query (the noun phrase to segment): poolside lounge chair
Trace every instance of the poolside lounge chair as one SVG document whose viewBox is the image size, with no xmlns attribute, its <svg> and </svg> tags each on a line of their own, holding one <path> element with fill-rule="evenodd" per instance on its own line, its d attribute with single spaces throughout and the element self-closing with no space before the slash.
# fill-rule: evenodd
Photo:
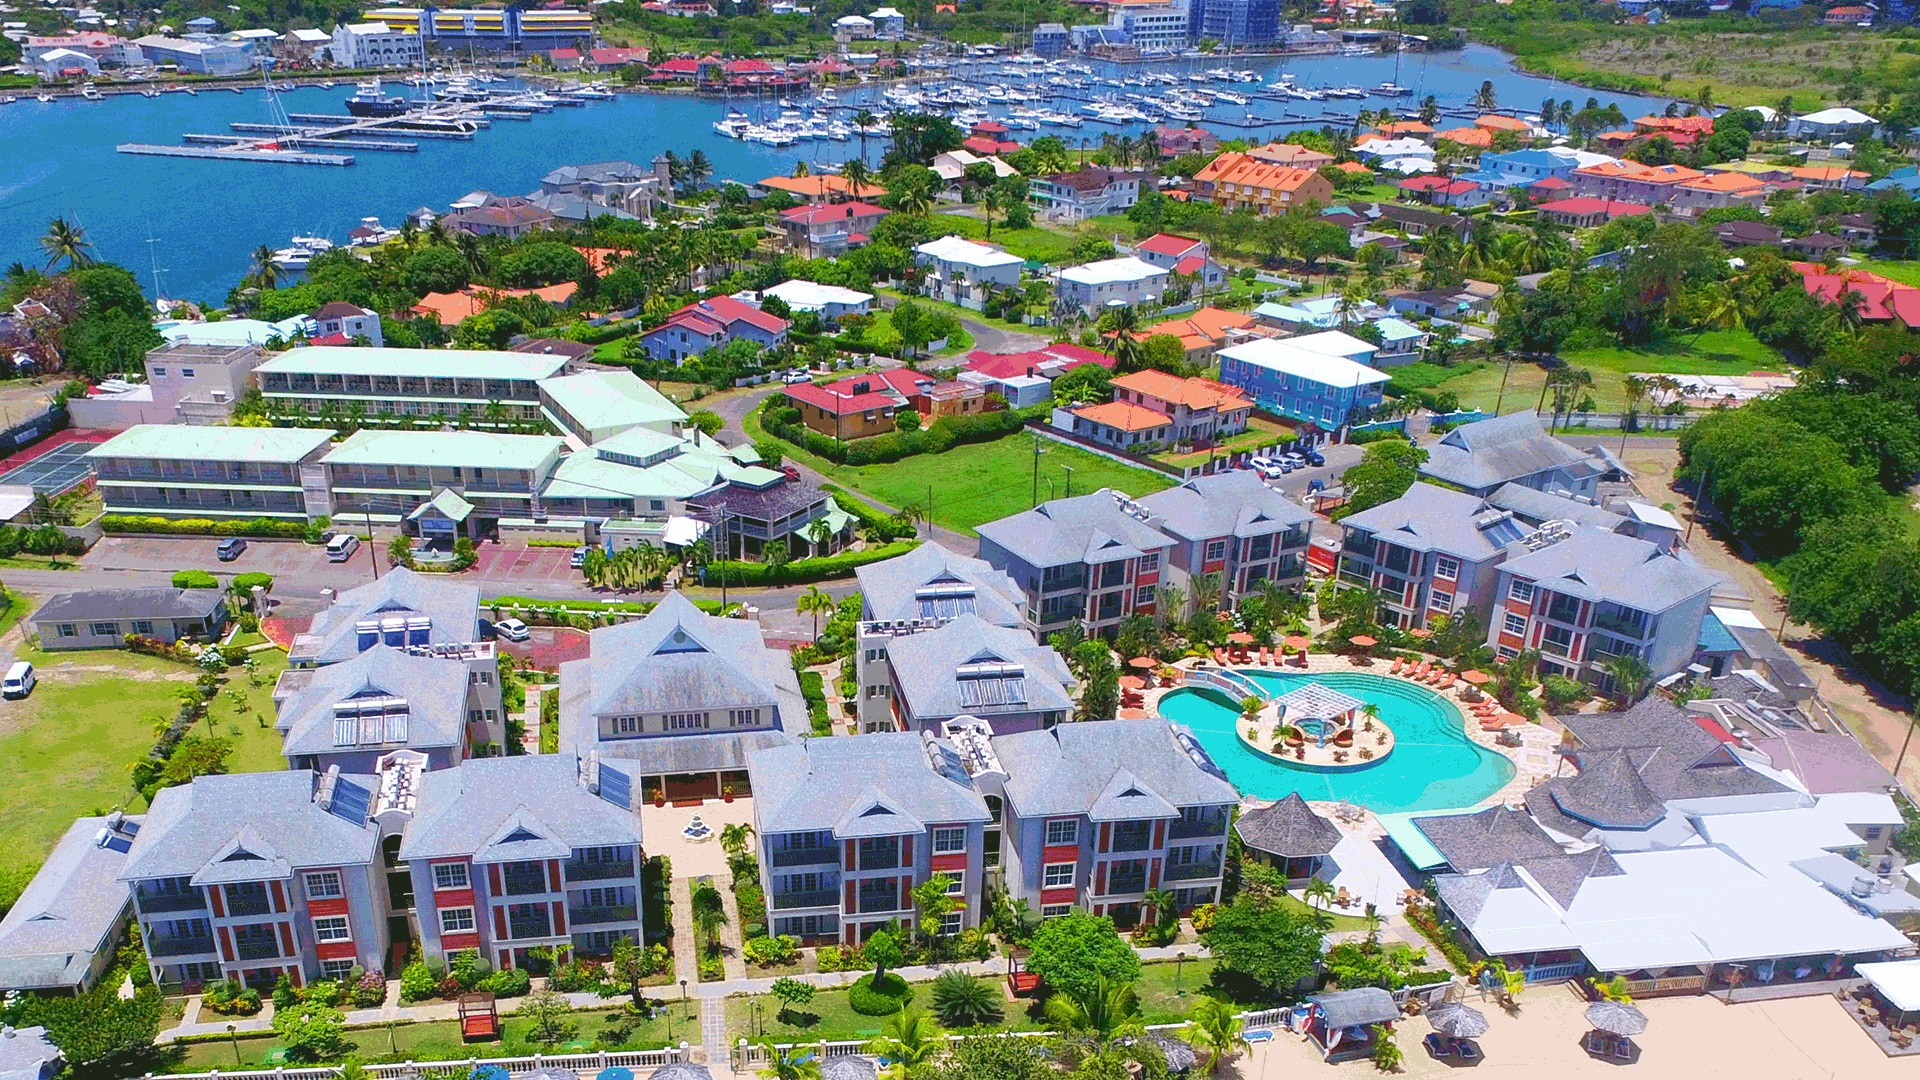
<svg viewBox="0 0 1920 1080">
<path fill-rule="evenodd" d="M 1222 649 L 1217 647 L 1213 649 L 1213 655 L 1216 662 L 1219 666 L 1224 667 L 1230 666 L 1230 662 L 1227 653 Z"/>
<path fill-rule="evenodd" d="M 1455 1052 L 1463 1062 L 1476 1062 L 1481 1056 L 1477 1048 L 1469 1039 L 1455 1039 Z"/>
<path fill-rule="evenodd" d="M 1273 1040 L 1274 1032 L 1270 1029 L 1257 1029 L 1243 1032 L 1243 1038 L 1250 1043 L 1259 1043 Z"/>
<path fill-rule="evenodd" d="M 1430 1032 L 1423 1038 L 1423 1043 L 1430 1056 L 1436 1059 L 1443 1059 L 1448 1057 L 1454 1052 L 1447 1037 L 1438 1032 Z"/>
<path fill-rule="evenodd" d="M 1389 670 L 1389 674 L 1394 675 L 1399 675 L 1407 662 L 1402 658 L 1396 658 L 1393 664 Z"/>
<path fill-rule="evenodd" d="M 1423 660 L 1417 667 L 1410 672 L 1406 673 L 1410 679 L 1417 680 L 1429 670 L 1429 663 Z"/>
<path fill-rule="evenodd" d="M 1457 680 L 1457 676 L 1450 673 L 1437 684 L 1437 688 L 1443 690 L 1451 688 Z"/>
</svg>

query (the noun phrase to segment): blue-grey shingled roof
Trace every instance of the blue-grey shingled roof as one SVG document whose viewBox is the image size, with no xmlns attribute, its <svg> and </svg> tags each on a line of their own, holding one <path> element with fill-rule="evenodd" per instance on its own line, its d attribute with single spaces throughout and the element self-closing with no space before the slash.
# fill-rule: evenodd
<svg viewBox="0 0 1920 1080">
<path fill-rule="evenodd" d="M 1154 512 L 1159 529 L 1192 541 L 1229 536 L 1248 537 L 1274 533 L 1312 522 L 1314 515 L 1265 484 L 1254 471 L 1233 470 L 1190 479 L 1180 485 L 1141 497 L 1139 503 Z"/>
<path fill-rule="evenodd" d="M 329 812 L 314 800 L 321 778 L 307 770 L 203 776 L 190 783 L 158 791 L 120 876 L 128 881 L 185 876 L 200 884 L 285 878 L 299 868 L 362 864 L 373 858 L 380 830 L 349 814 Z M 339 780 L 362 792 L 376 791 L 377 777 L 343 774 Z"/>
<path fill-rule="evenodd" d="M 893 621 L 948 617 L 968 612 L 995 626 L 1023 626 L 1024 595 L 1007 574 L 982 560 L 960 555 L 931 540 L 902 556 L 858 567 L 855 572 L 863 599 L 863 618 Z"/>
<path fill-rule="evenodd" d="M 567 857 L 576 848 L 641 844 L 641 821 L 630 808 L 619 806 L 587 790 L 580 780 L 579 761 L 570 753 L 546 755 L 469 759 L 455 768 L 425 772 L 421 777 L 417 813 L 407 832 L 399 857 L 405 860 L 470 855 L 478 864 Z"/>
<path fill-rule="evenodd" d="M 1237 803 L 1241 796 L 1189 732 L 1158 718 L 1067 723 L 1050 729 L 997 736 L 991 742 L 1009 777 L 1004 789 L 1019 813 L 1027 816 L 1089 814 L 1098 803 L 1109 820 L 1159 816 L 1163 807 L 1179 808 Z M 1124 771 L 1140 795 L 1129 796 L 1114 787 L 1116 777 Z M 1139 806 L 1140 814 L 1126 813 L 1128 805 Z"/>
<path fill-rule="evenodd" d="M 1544 589 L 1596 602 L 1610 602 L 1650 613 L 1660 613 L 1688 599 L 1710 593 L 1721 579 L 1646 541 L 1622 535 L 1580 528 L 1567 538 L 1532 551 L 1517 543 L 1509 547 L 1509 557 L 1500 569 Z"/>
<path fill-rule="evenodd" d="M 380 747 L 426 749 L 460 746 L 466 715 L 467 666 L 461 660 L 414 656 L 381 644 L 346 661 L 313 670 L 305 685 L 282 703 L 275 726 L 283 735 L 283 755 L 330 754 Z M 336 745 L 334 704 L 371 693 L 405 701 L 407 739 L 390 743 Z"/>
<path fill-rule="evenodd" d="M 395 568 L 378 580 L 340 593 L 332 605 L 315 616 L 307 633 L 297 637 L 293 652 L 297 658 L 328 664 L 348 659 L 359 653 L 358 622 L 386 612 L 414 612 L 430 618 L 429 644 L 448 644 L 478 641 L 479 587 L 424 575 L 402 568 Z"/>
<path fill-rule="evenodd" d="M 157 620 L 207 618 L 224 604 L 224 594 L 217 589 L 132 588 L 125 589 L 107 588 L 56 594 L 30 616 L 32 622 L 55 621 L 84 622 L 98 620 L 150 619 Z"/>
<path fill-rule="evenodd" d="M 1485 491 L 1502 484 L 1558 468 L 1565 468 L 1593 462 L 1586 454 L 1547 434 L 1529 410 L 1467 424 L 1448 433 L 1428 449 L 1429 459 L 1419 467 L 1419 473 L 1474 491 Z"/>
<path fill-rule="evenodd" d="M 988 719 L 999 714 L 1071 710 L 1074 680 L 1063 659 L 1052 648 L 1038 645 L 1024 629 L 993 626 L 972 614 L 960 616 L 939 629 L 892 639 L 888 645 L 889 657 L 903 702 L 915 718 L 943 718 L 968 714 Z M 980 666 L 994 664 L 998 672 Z"/>
<path fill-rule="evenodd" d="M 97 949 L 110 944 L 105 939 L 126 914 L 131 897 L 119 877 L 126 862 L 132 836 L 138 832 L 143 816 L 121 816 L 118 829 L 108 830 L 108 817 L 82 817 L 70 826 L 0 924 L 0 990 L 55 989 L 79 986 L 89 971 Z M 107 829 L 107 844 L 95 841 Z"/>
<path fill-rule="evenodd" d="M 1126 497 L 1104 488 L 1091 494 L 1041 503 L 1040 507 L 978 526 L 978 533 L 1031 565 L 1039 567 L 1103 562 L 1138 556 L 1149 551 L 1161 551 L 1171 546 L 1172 540 L 1145 522 L 1122 507 L 1120 500 Z"/>
<path fill-rule="evenodd" d="M 1417 481 L 1399 498 L 1351 515 L 1341 522 L 1348 529 L 1365 531 L 1384 541 L 1415 551 L 1436 551 L 1477 563 L 1494 557 L 1508 543 L 1526 531 L 1509 513 L 1491 508 L 1479 497 Z"/>
<path fill-rule="evenodd" d="M 1512 511 L 1515 517 L 1533 527 L 1550 520 L 1571 521 L 1589 528 L 1610 532 L 1618 531 L 1627 524 L 1627 518 L 1589 503 L 1509 482 L 1487 495 L 1486 502 L 1495 508 Z"/>
<path fill-rule="evenodd" d="M 887 732 L 847 738 L 811 738 L 751 754 L 747 765 L 754 797 L 756 822 L 763 831 L 780 833 L 830 830 L 839 838 L 916 833 L 930 825 L 988 821 L 991 817 L 959 754 L 945 741 L 913 732 Z"/>
</svg>

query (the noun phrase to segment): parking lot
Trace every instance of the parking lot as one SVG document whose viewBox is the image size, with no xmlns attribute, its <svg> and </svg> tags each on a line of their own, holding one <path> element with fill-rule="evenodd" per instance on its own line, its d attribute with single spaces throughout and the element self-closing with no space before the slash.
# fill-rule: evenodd
<svg viewBox="0 0 1920 1080">
<path fill-rule="evenodd" d="M 570 568 L 571 549 L 555 547 L 522 547 L 497 544 L 481 544 L 478 550 L 477 570 L 482 577 L 492 580 L 521 580 L 581 583 L 583 579 L 580 571 Z"/>
<path fill-rule="evenodd" d="M 248 539 L 246 549 L 235 561 L 220 563 L 215 553 L 223 537 L 104 537 L 87 555 L 83 564 L 94 569 L 165 570 L 203 568 L 228 573 L 264 572 L 279 575 L 325 572 L 330 569 L 345 574 L 356 568 L 362 576 L 371 576 L 366 544 L 345 564 L 330 563 L 322 547 L 291 540 Z"/>
</svg>

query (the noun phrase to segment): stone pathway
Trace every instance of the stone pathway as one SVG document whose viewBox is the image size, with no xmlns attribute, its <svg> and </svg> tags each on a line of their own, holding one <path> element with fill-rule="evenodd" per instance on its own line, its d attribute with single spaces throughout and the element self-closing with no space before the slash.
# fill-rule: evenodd
<svg viewBox="0 0 1920 1080">
<path fill-rule="evenodd" d="M 700 1020 L 701 1044 L 706 1052 L 706 1059 L 710 1063 L 730 1060 L 731 1044 L 727 1033 L 725 1000 L 721 997 L 703 997 L 700 1003 Z"/>
<path fill-rule="evenodd" d="M 694 928 L 691 912 L 691 889 L 688 877 L 677 877 L 670 883 L 670 925 L 675 929 L 672 938 L 676 978 L 684 979 L 691 983 L 697 980 L 697 957 Z"/>
<path fill-rule="evenodd" d="M 745 978 L 746 966 L 743 953 L 744 929 L 736 899 L 731 888 L 731 875 L 713 878 L 713 885 L 720 893 L 727 920 L 720 933 L 725 981 Z"/>
<path fill-rule="evenodd" d="M 543 694 L 559 691 L 557 684 L 533 684 L 526 687 L 525 710 L 508 715 L 510 720 L 519 720 L 523 726 L 521 742 L 525 753 L 529 755 L 540 754 L 540 712 Z"/>
</svg>

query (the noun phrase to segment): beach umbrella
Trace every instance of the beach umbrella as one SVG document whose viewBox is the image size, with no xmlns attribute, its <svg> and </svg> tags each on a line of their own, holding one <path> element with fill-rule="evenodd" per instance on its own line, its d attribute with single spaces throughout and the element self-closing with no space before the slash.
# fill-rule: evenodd
<svg viewBox="0 0 1920 1080">
<path fill-rule="evenodd" d="M 1122 1045 L 1148 1044 L 1159 1048 L 1166 1060 L 1168 1071 L 1172 1073 L 1182 1073 L 1193 1069 L 1198 1062 L 1197 1054 L 1189 1044 L 1179 1038 L 1152 1033 L 1142 1036 L 1125 1036 L 1120 1041 Z"/>
<path fill-rule="evenodd" d="M 600 1071 L 596 1076 L 596 1080 L 634 1080 L 634 1074 L 632 1070 L 624 1067 L 610 1067 Z"/>
<path fill-rule="evenodd" d="M 1370 647 L 1377 644 L 1377 639 L 1371 636 L 1362 634 L 1352 636 L 1348 639 L 1351 644 L 1363 647 Z"/>
<path fill-rule="evenodd" d="M 683 1062 L 672 1062 L 653 1070 L 648 1076 L 648 1080 L 715 1080 L 706 1066 Z"/>
<path fill-rule="evenodd" d="M 861 1055 L 850 1055 L 830 1058 L 822 1063 L 820 1075 L 822 1080 L 875 1080 L 879 1067 L 876 1059 Z"/>
<path fill-rule="evenodd" d="M 578 1080 L 578 1072 L 549 1066 L 529 1072 L 523 1080 Z"/>
<path fill-rule="evenodd" d="M 1286 648 L 1294 650 L 1303 650 L 1310 646 L 1311 640 L 1305 636 L 1295 635 L 1286 637 L 1283 643 Z"/>
<path fill-rule="evenodd" d="M 1253 635 L 1243 631 L 1231 633 L 1227 638 L 1228 643 L 1244 645 L 1253 643 L 1255 639 Z"/>
<path fill-rule="evenodd" d="M 1138 676 L 1129 675 L 1118 678 L 1118 684 L 1122 689 L 1133 690 L 1138 690 L 1146 687 L 1146 681 Z"/>
<path fill-rule="evenodd" d="M 1427 639 L 1433 637 L 1433 631 L 1425 628 L 1416 628 L 1408 631 L 1409 635 L 1417 639 Z"/>
<path fill-rule="evenodd" d="M 1159 661 L 1151 657 L 1142 656 L 1134 658 L 1129 661 L 1129 666 L 1137 669 L 1146 670 L 1152 669 L 1159 666 Z"/>
<path fill-rule="evenodd" d="M 1127 708 L 1119 710 L 1117 717 L 1120 719 L 1127 719 L 1134 720 L 1147 718 L 1147 714 L 1145 710 L 1138 708 Z"/>
<path fill-rule="evenodd" d="M 1444 1003 L 1432 1008 L 1426 1015 L 1433 1028 L 1440 1033 L 1459 1038 L 1473 1038 L 1483 1035 L 1489 1028 L 1489 1023 L 1481 1012 L 1469 1006 L 1458 1003 Z"/>
<path fill-rule="evenodd" d="M 1613 1035 L 1630 1036 L 1640 1034 L 1648 1028 L 1648 1021 L 1644 1013 L 1631 1004 L 1613 1001 L 1602 1001 L 1590 1005 L 1585 1012 L 1585 1017 L 1589 1024 L 1596 1029 Z"/>
<path fill-rule="evenodd" d="M 1468 670 L 1458 675 L 1461 679 L 1471 684 L 1480 685 L 1491 681 L 1492 676 L 1479 670 Z"/>
</svg>

